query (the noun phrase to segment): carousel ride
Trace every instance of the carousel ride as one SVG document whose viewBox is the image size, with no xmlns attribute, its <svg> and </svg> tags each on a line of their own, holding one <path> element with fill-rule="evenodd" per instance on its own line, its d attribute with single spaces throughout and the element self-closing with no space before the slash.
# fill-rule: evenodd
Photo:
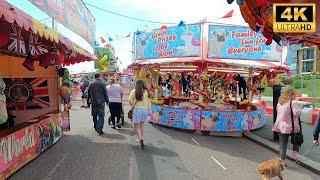
<svg viewBox="0 0 320 180">
<path fill-rule="evenodd" d="M 209 132 L 241 132 L 256 129 L 261 127 L 266 123 L 265 108 L 261 103 L 261 94 L 265 87 L 280 83 L 279 74 L 289 72 L 285 67 L 269 67 L 265 66 L 257 67 L 230 65 L 223 63 L 213 63 L 209 61 L 187 61 L 183 62 L 158 63 L 152 64 L 137 63 L 130 66 L 135 73 L 134 80 L 142 79 L 146 84 L 152 104 L 152 114 L 150 120 L 152 123 L 175 128 Z"/>
</svg>

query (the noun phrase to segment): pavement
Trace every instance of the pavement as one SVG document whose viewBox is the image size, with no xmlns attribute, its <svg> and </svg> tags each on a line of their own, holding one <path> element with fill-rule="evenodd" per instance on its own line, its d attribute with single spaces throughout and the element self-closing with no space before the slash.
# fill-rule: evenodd
<svg viewBox="0 0 320 180">
<path fill-rule="evenodd" d="M 105 122 L 104 135 L 99 136 L 94 132 L 89 109 L 80 109 L 79 105 L 75 105 L 71 111 L 71 131 L 66 133 L 62 139 L 55 145 L 20 170 L 9 179 L 15 180 L 30 179 L 34 180 L 61 179 L 75 180 L 90 179 L 101 179 L 116 180 L 128 179 L 136 180 L 173 179 L 177 180 L 200 179 L 224 179 L 251 180 L 261 179 L 257 167 L 259 163 L 277 156 L 277 154 L 262 146 L 246 138 L 240 137 L 229 137 L 201 136 L 162 127 L 150 124 L 145 124 L 145 132 L 144 139 L 146 146 L 144 150 L 141 150 L 136 142 L 132 127 L 130 123 L 126 122 L 124 129 L 120 130 L 111 129 Z M 296 180 L 305 180 L 320 179 L 320 176 L 298 165 L 294 164 L 283 172 L 284 179 Z M 128 105 L 124 107 L 128 111 Z"/>
<path fill-rule="evenodd" d="M 304 142 L 302 146 L 301 147 L 299 154 L 304 156 L 301 156 L 301 164 L 312 170 L 315 172 L 320 174 L 320 147 L 314 147 L 312 143 L 313 139 L 313 126 L 310 124 L 305 123 L 301 123 L 302 126 L 304 138 Z M 271 116 L 267 116 L 267 121 L 266 125 L 259 129 L 251 132 L 253 133 L 251 134 L 247 134 L 248 138 L 253 140 L 270 148 L 276 152 L 278 152 L 279 144 L 279 143 L 274 141 L 273 138 L 272 125 L 273 127 L 273 117 Z M 288 149 L 292 149 L 292 145 L 290 142 L 288 145 Z"/>
</svg>

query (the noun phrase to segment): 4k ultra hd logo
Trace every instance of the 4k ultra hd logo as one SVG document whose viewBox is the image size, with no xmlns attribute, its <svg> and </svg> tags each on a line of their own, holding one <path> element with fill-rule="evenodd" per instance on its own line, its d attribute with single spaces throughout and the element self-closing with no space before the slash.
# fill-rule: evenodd
<svg viewBox="0 0 320 180">
<path fill-rule="evenodd" d="M 273 30 L 274 32 L 283 33 L 312 33 L 316 31 L 316 8 L 315 4 L 309 3 L 298 4 L 290 3 L 286 4 L 280 3 L 277 3 L 273 4 Z"/>
</svg>

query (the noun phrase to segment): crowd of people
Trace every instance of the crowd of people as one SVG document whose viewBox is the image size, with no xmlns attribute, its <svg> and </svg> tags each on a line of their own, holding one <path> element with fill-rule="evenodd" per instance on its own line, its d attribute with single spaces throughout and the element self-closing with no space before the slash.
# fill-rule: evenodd
<svg viewBox="0 0 320 180">
<path fill-rule="evenodd" d="M 96 74 L 93 81 L 89 83 L 86 77 L 83 77 L 80 85 L 82 93 L 82 107 L 90 107 L 91 105 L 94 127 L 95 131 L 100 135 L 104 133 L 103 131 L 105 112 L 105 105 L 109 106 L 111 116 L 109 118 L 112 124 L 112 129 L 121 128 L 120 120 L 123 113 L 123 107 L 122 103 L 123 97 L 123 92 L 122 88 L 113 77 L 109 78 L 109 85 L 106 85 L 102 80 L 100 74 Z M 285 166 L 287 163 L 286 153 L 289 137 L 291 137 L 291 142 L 293 145 L 293 156 L 297 159 L 297 155 L 299 151 L 300 147 L 303 143 L 303 137 L 300 117 L 302 108 L 295 99 L 296 93 L 294 89 L 290 87 L 286 87 L 282 92 L 277 105 L 277 114 L 276 121 L 273 126 L 272 131 L 279 133 L 279 145 L 280 143 L 279 154 Z M 139 143 L 142 149 L 144 147 L 143 135 L 144 129 L 144 123 L 149 117 L 151 112 L 150 109 L 151 105 L 148 94 L 148 88 L 143 80 L 137 80 L 135 87 L 131 92 L 128 100 L 132 110 L 132 123 L 133 123 L 137 138 L 137 143 Z M 186 93 L 194 88 L 192 82 L 192 78 L 184 74 L 178 83 Z M 316 146 L 320 145 L 318 141 L 320 130 L 320 116 L 319 114 L 314 128 L 313 135 L 313 144 Z M 172 78 L 168 77 L 168 79 L 164 80 L 159 79 L 159 84 L 170 90 L 173 85 L 168 81 Z M 241 83 L 241 77 L 237 76 L 235 80 Z M 168 92 L 164 91 L 164 95 L 168 95 Z"/>
<path fill-rule="evenodd" d="M 122 129 L 120 120 L 123 116 L 123 107 L 122 103 L 123 99 L 123 90 L 120 84 L 118 84 L 115 78 L 111 77 L 108 80 L 108 85 L 103 81 L 100 74 L 95 74 L 92 82 L 88 81 L 87 77 L 83 76 L 80 84 L 80 88 L 82 92 L 82 108 L 87 108 L 91 107 L 91 114 L 93 118 L 93 122 L 95 131 L 100 135 L 104 134 L 103 130 L 105 119 L 105 106 L 108 105 L 110 113 L 109 119 L 113 129 Z M 145 83 L 141 80 L 137 80 L 135 88 L 131 92 L 129 96 L 129 103 L 132 107 L 132 121 L 136 132 L 137 138 L 137 144 L 138 142 L 143 150 L 144 147 L 143 135 L 144 129 L 144 122 L 147 121 L 150 114 L 150 108 L 151 104 L 148 95 L 147 89 Z"/>
</svg>

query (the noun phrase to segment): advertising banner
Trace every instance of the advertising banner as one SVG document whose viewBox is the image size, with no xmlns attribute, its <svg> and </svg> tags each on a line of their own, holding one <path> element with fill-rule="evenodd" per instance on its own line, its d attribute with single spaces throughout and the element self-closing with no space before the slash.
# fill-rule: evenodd
<svg viewBox="0 0 320 180">
<path fill-rule="evenodd" d="M 227 132 L 242 131 L 256 129 L 261 127 L 266 123 L 266 119 L 264 110 L 263 109 L 249 112 L 243 112 L 229 111 L 221 112 L 209 110 L 203 110 L 201 114 L 202 115 L 201 120 L 201 130 L 212 131 L 223 132 Z"/>
<path fill-rule="evenodd" d="M 40 144 L 39 149 L 40 149 L 40 153 L 47 149 L 57 142 L 62 136 L 62 130 L 60 120 L 61 122 L 61 118 L 59 114 L 55 114 L 50 117 L 49 117 L 45 120 L 41 121 L 37 124 L 37 128 L 39 135 Z"/>
<path fill-rule="evenodd" d="M 1 138 L 0 143 L 0 179 L 5 179 L 7 178 L 19 169 L 32 160 L 45 150 L 52 146 L 55 143 L 62 137 L 62 130 L 60 124 L 61 119 L 59 114 L 55 114 L 51 115 L 48 115 L 48 118 L 46 118 L 37 123 L 28 126 L 18 131 Z"/>
<path fill-rule="evenodd" d="M 0 173 L 1 173 L 9 168 L 14 168 L 10 171 L 15 171 L 21 167 L 27 162 L 30 161 L 36 157 L 38 153 L 39 147 L 39 139 L 37 131 L 35 126 L 31 126 L 26 128 L 25 128 L 18 131 L 12 134 L 1 139 L 0 150 Z"/>
<path fill-rule="evenodd" d="M 201 28 L 200 24 L 190 24 L 192 25 L 187 25 L 175 27 L 168 27 L 155 30 L 151 32 L 141 32 L 135 35 L 135 55 L 137 60 L 148 59 L 164 58 L 179 57 L 197 57 L 201 56 L 200 46 L 201 38 Z"/>
<path fill-rule="evenodd" d="M 266 45 L 265 43 L 267 40 L 263 35 L 252 30 L 248 27 L 227 26 L 215 25 L 209 25 L 209 42 L 208 57 L 211 58 L 234 59 L 259 60 L 278 61 L 280 62 L 282 57 L 282 48 L 278 44 L 274 42 L 270 45 Z"/>
<path fill-rule="evenodd" d="M 4 81 L 6 85 L 6 88 L 5 93 L 7 97 L 7 106 L 13 107 L 17 110 L 21 110 L 36 109 L 46 108 L 50 107 L 50 103 L 48 83 L 48 79 L 46 78 L 18 78 L 13 79 L 9 78 L 4 78 Z"/>
<path fill-rule="evenodd" d="M 28 0 L 40 9 L 46 13 L 60 23 L 85 39 L 89 44 L 94 45 L 95 35 L 96 30 L 94 18 L 91 13 L 81 0 Z"/>
<path fill-rule="evenodd" d="M 185 129 L 193 129 L 199 130 L 200 128 L 200 110 L 196 110 L 179 108 L 174 108 L 163 106 L 156 105 L 152 105 L 152 112 L 153 112 L 150 119 L 151 122 L 162 125 L 178 128 Z"/>
</svg>

